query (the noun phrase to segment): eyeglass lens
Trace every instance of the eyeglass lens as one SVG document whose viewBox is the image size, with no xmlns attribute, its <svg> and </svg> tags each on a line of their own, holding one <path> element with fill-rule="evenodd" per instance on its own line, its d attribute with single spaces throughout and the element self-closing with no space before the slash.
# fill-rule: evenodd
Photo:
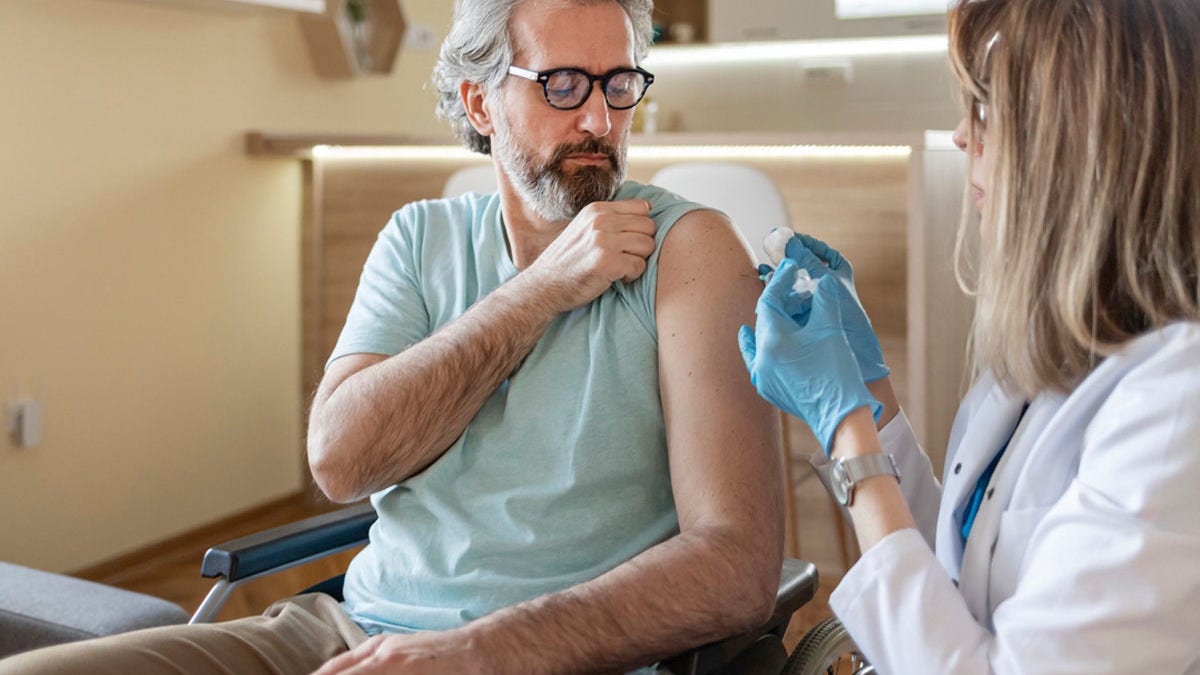
<svg viewBox="0 0 1200 675">
<path fill-rule="evenodd" d="M 549 74 L 544 86 L 548 101 L 553 107 L 569 109 L 581 105 L 591 92 L 592 83 L 588 76 L 580 72 L 569 70 L 562 70 Z M 645 89 L 646 78 L 639 71 L 620 71 L 611 74 L 602 81 L 604 95 L 609 106 L 615 109 L 624 109 L 631 108 L 639 102 Z"/>
</svg>

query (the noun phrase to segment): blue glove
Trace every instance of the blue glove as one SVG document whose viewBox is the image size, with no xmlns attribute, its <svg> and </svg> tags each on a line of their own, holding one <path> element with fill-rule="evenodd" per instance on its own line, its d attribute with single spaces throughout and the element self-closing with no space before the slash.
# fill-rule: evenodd
<svg viewBox="0 0 1200 675">
<path fill-rule="evenodd" d="M 797 234 L 786 245 L 786 256 L 805 268 L 814 280 L 830 274 L 837 279 L 847 292 L 839 294 L 839 307 L 843 328 L 865 382 L 871 382 L 887 376 L 891 371 L 885 364 L 880 343 L 860 302 L 855 289 L 852 266 L 839 252 L 823 242 L 808 235 Z"/>
<path fill-rule="evenodd" d="M 792 291 L 798 268 L 794 260 L 783 261 L 760 297 L 756 309 L 756 329 L 742 326 L 739 332 L 739 346 L 752 382 L 762 397 L 786 412 L 801 418 L 811 427 L 827 454 L 836 428 L 849 413 L 860 407 L 870 406 L 877 420 L 883 408 L 868 392 L 843 329 L 839 313 L 840 295 L 846 292 L 839 282 L 828 275 L 819 281 L 812 296 Z"/>
</svg>

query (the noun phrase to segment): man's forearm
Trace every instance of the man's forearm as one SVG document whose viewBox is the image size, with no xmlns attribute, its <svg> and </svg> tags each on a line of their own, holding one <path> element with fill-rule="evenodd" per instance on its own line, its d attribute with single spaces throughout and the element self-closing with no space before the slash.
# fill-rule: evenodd
<svg viewBox="0 0 1200 675">
<path fill-rule="evenodd" d="M 778 586 L 781 562 L 777 551 L 757 550 L 752 542 L 769 538 L 698 527 L 650 549 L 600 577 L 570 589 L 498 611 L 460 629 L 471 648 L 481 650 L 490 665 L 489 671 L 498 675 L 611 672 L 655 662 L 692 646 L 720 639 L 754 627 L 770 614 Z"/>
<path fill-rule="evenodd" d="M 487 399 L 530 352 L 558 312 L 540 298 L 536 282 L 522 273 L 484 298 L 457 319 L 401 353 L 350 375 L 329 392 L 318 392 L 310 422 L 309 457 L 315 478 L 331 499 L 349 502 L 398 482 L 420 471 L 443 453 L 462 432 Z"/>
</svg>

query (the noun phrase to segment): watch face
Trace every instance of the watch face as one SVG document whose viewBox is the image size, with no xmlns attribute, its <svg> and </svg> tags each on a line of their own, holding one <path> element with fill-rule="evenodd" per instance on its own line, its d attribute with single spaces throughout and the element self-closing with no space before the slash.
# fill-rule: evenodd
<svg viewBox="0 0 1200 675">
<path fill-rule="evenodd" d="M 848 502 L 850 484 L 844 467 L 842 461 L 837 460 L 832 463 L 830 475 L 831 490 L 835 499 L 840 504 L 845 506 Z"/>
</svg>

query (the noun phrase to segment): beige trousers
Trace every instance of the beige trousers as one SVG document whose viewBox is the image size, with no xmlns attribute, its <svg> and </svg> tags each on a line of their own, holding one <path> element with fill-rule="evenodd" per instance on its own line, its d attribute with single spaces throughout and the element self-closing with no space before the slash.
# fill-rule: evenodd
<svg viewBox="0 0 1200 675">
<path fill-rule="evenodd" d="M 159 674 L 286 675 L 311 673 L 329 659 L 365 641 L 367 636 L 332 597 L 321 594 L 307 594 L 276 602 L 263 615 L 223 623 L 169 626 L 55 646 L 18 654 L 0 661 L 0 675 L 38 675 L 92 673 L 103 675 Z"/>
</svg>

